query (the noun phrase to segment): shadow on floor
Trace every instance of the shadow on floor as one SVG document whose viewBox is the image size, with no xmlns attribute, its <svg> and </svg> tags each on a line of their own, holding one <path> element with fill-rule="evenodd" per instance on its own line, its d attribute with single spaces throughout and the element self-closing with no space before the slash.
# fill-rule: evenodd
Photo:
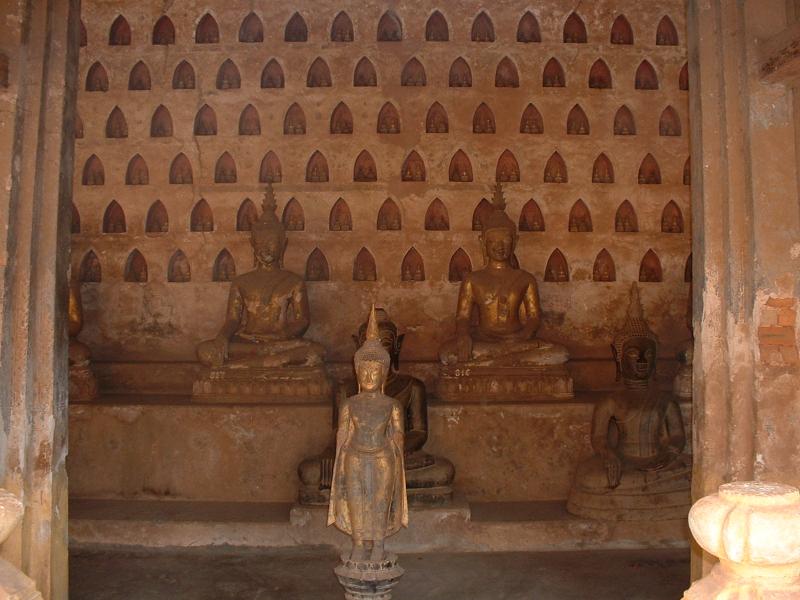
<svg viewBox="0 0 800 600">
<path fill-rule="evenodd" d="M 407 572 L 394 591 L 395 600 L 678 600 L 689 584 L 689 550 L 643 550 L 639 551 L 597 551 L 530 553 L 427 554 L 402 555 L 399 561 Z M 217 548 L 133 551 L 104 548 L 72 552 L 70 567 L 70 600 L 342 600 L 343 594 L 332 571 L 338 560 L 329 550 L 312 548 L 262 551 L 249 549 Z"/>
</svg>

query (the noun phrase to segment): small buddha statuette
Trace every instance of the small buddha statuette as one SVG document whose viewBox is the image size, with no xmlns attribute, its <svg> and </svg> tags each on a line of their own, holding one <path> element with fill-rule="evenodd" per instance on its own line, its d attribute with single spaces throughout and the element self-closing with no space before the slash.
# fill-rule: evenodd
<svg viewBox="0 0 800 600">
<path fill-rule="evenodd" d="M 80 284 L 76 279 L 70 280 L 68 306 L 68 319 L 69 341 L 68 355 L 69 375 L 69 395 L 70 401 L 86 401 L 95 399 L 98 394 L 98 385 L 97 380 L 91 368 L 91 353 L 87 345 L 76 339 L 83 327 L 83 309 L 81 295 Z"/>
</svg>

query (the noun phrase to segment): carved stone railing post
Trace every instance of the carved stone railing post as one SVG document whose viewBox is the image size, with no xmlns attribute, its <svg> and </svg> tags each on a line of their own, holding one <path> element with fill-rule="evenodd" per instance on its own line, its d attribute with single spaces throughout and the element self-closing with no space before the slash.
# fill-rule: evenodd
<svg viewBox="0 0 800 600">
<path fill-rule="evenodd" d="M 800 491 L 794 487 L 775 483 L 737 482 L 721 485 L 718 493 L 702 498 L 692 508 L 689 515 L 689 523 L 693 536 L 703 549 L 719 558 L 719 562 L 706 577 L 695 582 L 684 596 L 684 600 L 786 600 L 800 597 Z"/>
<path fill-rule="evenodd" d="M 0 597 L 4 600 L 42 600 L 42 596 L 36 589 L 33 581 L 7 561 L 0 559 Z M 0 545 L 4 542 L 21 521 L 24 511 L 23 503 L 14 495 L 0 488 Z"/>
</svg>

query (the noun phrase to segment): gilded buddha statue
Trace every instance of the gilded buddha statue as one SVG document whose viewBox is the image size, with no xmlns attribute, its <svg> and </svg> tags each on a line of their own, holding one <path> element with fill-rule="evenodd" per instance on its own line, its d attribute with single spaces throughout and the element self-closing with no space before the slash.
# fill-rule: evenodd
<svg viewBox="0 0 800 600">
<path fill-rule="evenodd" d="M 303 337 L 311 322 L 307 291 L 302 277 L 283 268 L 283 257 L 288 242 L 283 225 L 276 215 L 276 199 L 270 184 L 265 191 L 261 217 L 252 225 L 251 240 L 256 268 L 235 278 L 230 285 L 225 320 L 216 337 L 198 344 L 197 354 L 200 361 L 212 369 L 194 385 L 195 399 L 223 400 L 227 397 L 247 401 L 261 397 L 265 400 L 280 400 L 295 396 L 315 401 L 330 396 L 330 387 L 322 367 L 325 350 L 321 345 Z"/>
<path fill-rule="evenodd" d="M 403 462 L 405 430 L 403 406 L 397 400 L 385 394 L 384 389 L 390 366 L 390 356 L 382 345 L 373 306 L 368 323 L 365 341 L 353 357 L 358 385 L 358 393 L 344 400 L 339 411 L 336 448 L 327 525 L 333 525 L 351 536 L 353 543 L 350 560 L 356 562 L 369 560 L 376 563 L 384 559 L 384 539 L 408 524 L 408 513 Z"/>
<path fill-rule="evenodd" d="M 566 397 L 572 396 L 572 381 L 564 365 L 569 357 L 565 347 L 535 337 L 541 322 L 541 310 L 536 279 L 532 274 L 514 265 L 514 253 L 518 240 L 516 224 L 506 215 L 502 189 L 499 183 L 495 187 L 491 211 L 481 222 L 480 241 L 485 265 L 483 269 L 466 274 L 461 284 L 457 304 L 455 337 L 445 342 L 439 350 L 442 367 L 439 392 L 442 399 L 464 399 L 464 395 L 476 394 L 491 397 L 517 397 L 521 394 Z"/>
<path fill-rule="evenodd" d="M 69 377 L 69 401 L 83 401 L 92 400 L 98 396 L 98 382 L 91 368 L 91 353 L 88 346 L 76 339 L 83 327 L 83 309 L 81 295 L 80 282 L 76 279 L 72 279 L 69 286 L 68 309 L 68 326 L 69 338 L 68 355 Z"/>
<path fill-rule="evenodd" d="M 656 366 L 658 340 L 645 321 L 637 285 L 634 281 L 631 289 L 629 310 L 624 326 L 616 335 L 612 347 L 619 375 L 624 382 L 625 390 L 599 402 L 594 409 L 590 440 L 595 455 L 579 466 L 566 506 L 571 513 L 586 517 L 609 520 L 648 520 L 685 519 L 691 504 L 690 493 L 691 469 L 690 458 L 683 453 L 686 437 L 680 407 L 670 394 L 657 389 L 653 382 Z"/>
<path fill-rule="evenodd" d="M 428 408 L 425 384 L 415 377 L 398 372 L 399 360 L 404 335 L 398 333 L 398 329 L 384 309 L 376 309 L 375 313 L 380 343 L 390 355 L 390 365 L 384 387 L 384 393 L 398 401 L 403 409 L 405 420 L 405 438 L 404 457 L 406 486 L 409 504 L 441 504 L 452 500 L 452 483 L 455 471 L 453 464 L 445 458 L 433 456 L 423 450 L 428 438 Z M 357 392 L 357 382 L 349 381 L 339 387 L 336 393 L 333 410 L 333 423 L 334 439 L 322 454 L 305 460 L 298 466 L 298 473 L 301 480 L 299 499 L 301 504 L 328 504 L 333 469 L 336 430 L 340 409 L 346 399 Z M 362 347 L 366 340 L 368 322 L 364 321 L 353 338 L 357 348 Z"/>
</svg>

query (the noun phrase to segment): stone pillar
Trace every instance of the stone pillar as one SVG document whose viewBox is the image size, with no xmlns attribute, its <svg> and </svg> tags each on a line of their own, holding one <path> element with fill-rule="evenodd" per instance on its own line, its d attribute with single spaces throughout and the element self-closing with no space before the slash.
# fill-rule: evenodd
<svg viewBox="0 0 800 600">
<path fill-rule="evenodd" d="M 42 596 L 36 589 L 34 582 L 7 561 L 0 559 L 0 596 L 5 600 L 42 600 Z M 23 503 L 13 495 L 4 490 L 0 489 L 0 543 L 4 542 L 21 521 L 24 513 Z"/>
<path fill-rule="evenodd" d="M 702 548 L 720 559 L 707 576 L 693 584 L 684 596 L 684 600 L 729 600 L 757 598 L 761 600 L 781 600 L 800 597 L 800 491 L 794 487 L 775 483 L 738 482 L 721 485 L 718 493 L 701 499 L 692 508 L 689 515 L 689 524 L 693 535 Z"/>
<path fill-rule="evenodd" d="M 690 0 L 688 4 L 688 34 L 691 114 L 694 305 L 694 446 L 693 499 L 715 492 L 721 483 L 740 480 L 775 479 L 800 484 L 800 453 L 796 452 L 800 425 L 794 414 L 800 379 L 797 348 L 800 340 L 795 322 L 800 284 L 800 203 L 798 199 L 798 159 L 794 94 L 795 70 L 780 51 L 782 39 L 798 40 L 787 0 Z M 715 560 L 695 554 L 693 576 L 708 573 Z M 765 74 L 765 64 L 776 64 L 780 67 Z"/>
<path fill-rule="evenodd" d="M 2 557 L 33 579 L 46 600 L 67 599 L 67 480 L 65 472 L 67 412 L 67 334 L 66 319 L 69 221 L 72 187 L 75 101 L 79 36 L 79 0 L 23 0 L 0 3 L 0 54 L 9 68 L 0 88 L 0 242 L 0 274 L 2 306 L 0 320 L 0 484 L 20 499 L 25 507 L 23 519 L 2 546 Z"/>
</svg>

